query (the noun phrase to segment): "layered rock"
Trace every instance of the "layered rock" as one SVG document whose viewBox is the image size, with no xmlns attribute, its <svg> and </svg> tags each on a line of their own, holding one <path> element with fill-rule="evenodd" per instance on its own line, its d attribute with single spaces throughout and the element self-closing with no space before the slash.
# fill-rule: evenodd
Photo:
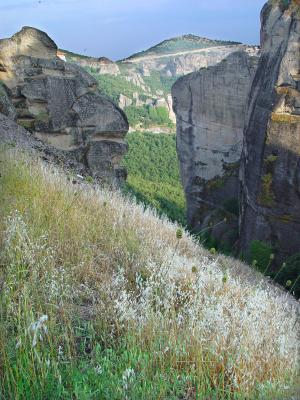
<svg viewBox="0 0 300 400">
<path fill-rule="evenodd" d="M 242 150 L 244 119 L 246 104 L 257 64 L 257 57 L 250 57 L 246 52 L 235 52 L 216 66 L 201 70 L 181 78 L 174 84 L 172 91 L 174 110 L 177 117 L 177 150 L 180 163 L 181 177 L 187 201 L 187 215 L 189 225 L 196 231 L 208 232 L 216 239 L 232 245 L 237 239 L 238 189 L 238 170 Z"/>
<path fill-rule="evenodd" d="M 242 161 L 241 178 L 241 214 L 240 247 L 242 252 L 247 254 L 253 240 L 260 240 L 271 245 L 278 261 L 283 261 L 288 256 L 300 251 L 300 68 L 300 0 L 284 1 L 273 1 L 268 1 L 261 13 L 262 23 L 261 36 L 262 54 L 251 92 L 246 120 L 245 139 Z"/>
<path fill-rule="evenodd" d="M 110 180 L 116 177 L 122 177 L 125 173 L 120 166 L 120 160 L 127 150 L 127 144 L 123 141 L 129 126 L 125 115 L 117 106 L 100 94 L 97 88 L 97 81 L 77 65 L 66 63 L 57 57 L 57 46 L 45 33 L 33 28 L 26 27 L 9 39 L 0 40 L 0 79 L 6 86 L 10 92 L 10 96 L 15 109 L 17 123 L 30 130 L 32 134 L 58 149 L 75 153 L 79 161 L 85 163 L 93 175 Z"/>
</svg>

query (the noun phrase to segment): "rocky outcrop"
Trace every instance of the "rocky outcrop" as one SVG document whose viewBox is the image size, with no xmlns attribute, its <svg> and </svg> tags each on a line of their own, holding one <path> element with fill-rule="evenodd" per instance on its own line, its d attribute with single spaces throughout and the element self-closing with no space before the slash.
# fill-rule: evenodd
<svg viewBox="0 0 300 400">
<path fill-rule="evenodd" d="M 66 51 L 61 50 L 57 50 L 57 57 L 66 62 L 74 63 L 84 68 L 89 68 L 93 70 L 93 72 L 103 75 L 109 74 L 110 75 L 116 76 L 120 75 L 120 70 L 117 64 L 109 59 L 105 57 L 96 58 L 92 57 L 84 56 Z"/>
<path fill-rule="evenodd" d="M 173 105 L 177 118 L 177 150 L 180 163 L 181 177 L 187 201 L 187 215 L 189 225 L 197 232 L 209 232 L 214 238 L 232 245 L 237 239 L 238 211 L 238 170 L 242 150 L 244 119 L 246 103 L 256 69 L 257 63 L 257 57 L 250 57 L 246 52 L 235 52 L 217 65 L 186 76 L 179 79 L 172 87 Z"/>
<path fill-rule="evenodd" d="M 122 110 L 123 109 L 132 105 L 133 101 L 132 99 L 122 94 L 120 94 L 119 99 L 119 106 Z"/>
<path fill-rule="evenodd" d="M 9 90 L 11 99 L 15 109 L 17 123 L 31 131 L 33 135 L 58 149 L 74 153 L 80 162 L 85 163 L 93 175 L 109 180 L 124 176 L 125 172 L 120 166 L 120 160 L 127 150 L 127 144 L 123 141 L 129 126 L 125 115 L 116 105 L 100 94 L 97 87 L 97 81 L 77 65 L 66 63 L 57 57 L 57 46 L 45 33 L 30 27 L 26 27 L 9 39 L 0 40 L 0 79 Z"/>
<path fill-rule="evenodd" d="M 278 1 L 268 1 L 261 13 L 262 25 L 261 36 L 262 54 L 251 92 L 246 120 L 245 139 L 242 161 L 241 178 L 241 215 L 240 248 L 243 253 L 247 254 L 252 241 L 259 240 L 267 243 L 272 246 L 278 262 L 282 262 L 288 256 L 300 251 L 300 68 L 300 0 Z"/>
<path fill-rule="evenodd" d="M 1 113 L 7 116 L 13 120 L 16 118 L 16 112 L 11 100 L 10 96 L 10 92 L 7 87 L 0 82 L 0 113 Z"/>
</svg>

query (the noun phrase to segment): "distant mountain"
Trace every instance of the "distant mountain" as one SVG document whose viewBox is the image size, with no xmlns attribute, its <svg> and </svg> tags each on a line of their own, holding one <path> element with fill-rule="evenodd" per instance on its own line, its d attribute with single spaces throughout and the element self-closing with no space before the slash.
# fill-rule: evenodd
<svg viewBox="0 0 300 400">
<path fill-rule="evenodd" d="M 245 51 L 251 55 L 257 55 L 259 48 L 241 44 L 237 42 L 214 40 L 189 34 L 166 40 L 146 50 L 135 54 L 121 61 L 114 62 L 104 57 L 99 58 L 89 57 L 62 50 L 58 50 L 58 56 L 66 61 L 76 63 L 83 67 L 98 80 L 100 91 L 119 105 L 126 112 L 132 129 L 139 130 L 148 130 L 158 132 L 175 132 L 175 115 L 172 109 L 171 87 L 179 77 L 206 67 L 214 65 L 220 62 L 230 54 L 239 50 Z"/>
<path fill-rule="evenodd" d="M 205 38 L 190 34 L 177 37 L 162 41 L 162 42 L 144 51 L 139 52 L 127 58 L 127 60 L 148 56 L 161 55 L 170 55 L 174 53 L 181 52 L 204 49 L 209 47 L 226 46 L 237 45 L 242 44 L 238 42 L 215 40 Z"/>
</svg>

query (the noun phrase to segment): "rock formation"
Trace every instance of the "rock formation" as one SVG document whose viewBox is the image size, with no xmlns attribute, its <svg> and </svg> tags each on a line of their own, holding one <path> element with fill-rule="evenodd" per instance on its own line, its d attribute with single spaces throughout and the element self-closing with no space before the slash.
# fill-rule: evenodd
<svg viewBox="0 0 300 400">
<path fill-rule="evenodd" d="M 57 57 L 57 46 L 45 33 L 30 27 L 26 27 L 9 39 L 0 40 L 0 79 L 7 88 L 5 93 L 9 94 L 15 110 L 15 115 L 2 105 L 4 102 L 0 100 L 0 110 L 7 115 L 15 117 L 18 124 L 31 131 L 33 135 L 58 149 L 75 153 L 79 161 L 85 163 L 93 175 L 109 181 L 114 178 L 124 176 L 125 172 L 120 166 L 120 160 L 127 150 L 127 146 L 123 139 L 128 129 L 128 124 L 125 114 L 114 104 L 101 95 L 97 88 L 97 81 L 77 65 L 66 63 Z"/>
<path fill-rule="evenodd" d="M 242 252 L 247 254 L 252 241 L 259 240 L 267 243 L 272 247 L 278 262 L 282 262 L 288 256 L 300 251 L 300 0 L 284 1 L 268 1 L 261 13 L 262 24 L 261 35 L 262 54 L 251 92 L 246 119 L 245 138 L 242 160 L 241 177 L 241 214 L 240 247 Z"/>
<path fill-rule="evenodd" d="M 179 79 L 172 88 L 172 92 L 174 108 L 177 118 L 177 149 L 180 163 L 181 177 L 187 201 L 187 215 L 189 224 L 196 232 L 205 231 L 209 228 L 209 233 L 216 239 L 232 245 L 237 239 L 238 229 L 238 171 L 242 148 L 245 107 L 257 64 L 257 57 L 250 57 L 246 52 L 236 52 L 215 66 L 190 74 Z"/>
<path fill-rule="evenodd" d="M 66 51 L 61 50 L 57 50 L 57 56 L 62 60 L 68 62 L 74 63 L 82 67 L 87 67 L 93 69 L 97 74 L 104 75 L 108 74 L 110 75 L 117 76 L 120 74 L 120 70 L 117 64 L 109 59 L 105 57 L 95 58 L 94 57 L 82 56 Z"/>
<path fill-rule="evenodd" d="M 0 113 L 5 114 L 3 115 L 7 116 L 13 120 L 16 118 L 16 112 L 11 100 L 10 96 L 10 92 L 7 87 L 0 82 Z"/>
</svg>

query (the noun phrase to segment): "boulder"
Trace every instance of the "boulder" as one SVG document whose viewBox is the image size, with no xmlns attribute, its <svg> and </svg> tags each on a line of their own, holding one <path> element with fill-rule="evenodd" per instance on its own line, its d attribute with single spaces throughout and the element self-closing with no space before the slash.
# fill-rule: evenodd
<svg viewBox="0 0 300 400">
<path fill-rule="evenodd" d="M 112 102 L 100 94 L 97 85 L 97 81 L 78 65 L 66 63 L 57 57 L 57 46 L 45 33 L 33 28 L 26 27 L 9 39 L 0 40 L 0 79 L 6 86 L 10 92 L 10 97 L 15 109 L 17 123 L 30 131 L 36 137 L 60 150 L 74 152 L 80 162 L 86 163 L 92 174 L 103 179 L 110 181 L 125 175 L 120 166 L 120 160 L 127 150 L 127 145 L 124 138 L 128 130 L 128 124 L 125 113 Z"/>
<path fill-rule="evenodd" d="M 16 118 L 16 112 L 11 100 L 10 96 L 10 92 L 7 87 L 0 82 L 0 113 L 1 113 L 7 116 L 13 120 Z"/>
</svg>

